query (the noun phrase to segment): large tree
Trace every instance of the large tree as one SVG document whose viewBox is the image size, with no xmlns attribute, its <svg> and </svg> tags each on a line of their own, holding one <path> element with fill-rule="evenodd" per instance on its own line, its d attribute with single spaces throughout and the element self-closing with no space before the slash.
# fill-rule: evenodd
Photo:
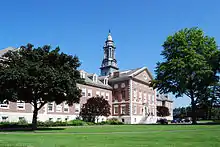
<svg viewBox="0 0 220 147">
<path fill-rule="evenodd" d="M 87 103 L 84 104 L 80 113 L 80 115 L 83 119 L 84 120 L 90 122 L 95 122 L 95 120 L 98 120 L 98 117 L 103 116 L 107 117 L 111 114 L 110 110 L 111 106 L 109 104 L 107 100 L 106 100 L 102 97 L 96 96 L 98 97 L 93 97 L 87 100 Z"/>
<path fill-rule="evenodd" d="M 176 97 L 180 97 L 184 95 L 188 96 L 191 100 L 192 112 L 192 116 L 193 124 L 197 123 L 196 122 L 196 114 L 195 116 L 196 109 L 196 105 L 200 97 L 202 97 L 209 86 L 218 81 L 217 74 L 220 66 L 219 62 L 220 56 L 218 48 L 214 38 L 204 35 L 203 31 L 197 28 L 191 28 L 189 29 L 184 29 L 167 38 L 163 45 L 163 50 L 161 54 L 163 57 L 164 61 L 158 63 L 155 72 L 157 77 L 151 82 L 152 86 L 162 93 L 173 93 Z"/>
<path fill-rule="evenodd" d="M 77 87 L 77 83 L 83 83 L 83 81 L 80 77 L 80 73 L 77 69 L 80 65 L 78 57 L 60 53 L 60 49 L 58 47 L 51 51 L 51 47 L 46 45 L 42 47 L 35 48 L 30 43 L 26 46 L 21 46 L 19 50 L 14 51 L 10 51 L 5 54 L 1 57 L 0 64 L 0 94 L 2 99 L 10 101 L 22 101 L 26 103 L 30 103 L 34 108 L 33 113 L 33 119 L 32 121 L 33 129 L 36 129 L 37 125 L 37 118 L 38 112 L 46 103 L 51 102 L 55 102 L 57 105 L 65 101 L 70 105 L 74 103 L 78 103 L 80 99 L 81 95 L 81 90 Z"/>
</svg>

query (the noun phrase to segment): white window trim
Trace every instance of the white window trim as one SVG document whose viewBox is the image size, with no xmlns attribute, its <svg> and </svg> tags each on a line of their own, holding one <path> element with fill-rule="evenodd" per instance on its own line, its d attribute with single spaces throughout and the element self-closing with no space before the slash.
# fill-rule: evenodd
<svg viewBox="0 0 220 147">
<path fill-rule="evenodd" d="M 145 91 L 144 94 L 144 102 L 146 102 L 147 97 Z"/>
<path fill-rule="evenodd" d="M 139 92 L 139 99 L 142 99 L 142 92 Z"/>
<path fill-rule="evenodd" d="M 101 98 L 102 96 L 105 100 L 105 93 L 103 92 L 101 92 Z"/>
<path fill-rule="evenodd" d="M 155 100 L 155 98 L 153 94 L 151 97 L 151 103 L 154 104 Z"/>
<path fill-rule="evenodd" d="M 135 89 L 133 90 L 134 96 L 133 94 L 134 98 L 137 98 L 137 90 Z"/>
<path fill-rule="evenodd" d="M 19 101 L 17 101 L 17 110 L 25 110 L 25 102 Z M 23 108 L 19 108 L 19 106 L 23 106 Z"/>
<path fill-rule="evenodd" d="M 63 112 L 65 113 L 69 113 L 70 110 L 69 109 L 70 109 L 68 103 L 67 105 L 65 101 L 64 103 Z M 64 111 L 65 108 L 69 108 L 68 109 L 68 111 Z"/>
<path fill-rule="evenodd" d="M 93 82 L 97 82 L 98 80 L 97 75 L 95 73 L 93 76 Z"/>
<path fill-rule="evenodd" d="M 104 84 L 107 85 L 108 85 L 108 78 L 105 78 L 104 80 Z"/>
<path fill-rule="evenodd" d="M 119 114 L 118 113 L 117 111 L 117 113 L 115 112 L 115 108 L 116 108 L 120 107 L 118 105 L 114 105 L 114 114 Z M 119 112 L 119 109 L 118 110 Z"/>
<path fill-rule="evenodd" d="M 6 122 L 9 121 L 9 117 L 4 115 L 2 117 L 1 115 L 1 120 L 2 122 Z M 7 118 L 4 120 L 3 117 Z"/>
<path fill-rule="evenodd" d="M 106 95 L 105 99 L 108 100 L 109 100 L 109 93 L 106 93 Z M 107 97 L 108 97 L 108 98 L 107 99 Z"/>
<path fill-rule="evenodd" d="M 86 88 L 82 88 L 82 93 L 86 94 L 83 96 L 82 94 L 82 97 L 86 97 L 87 96 L 86 93 Z"/>
<path fill-rule="evenodd" d="M 125 107 L 125 111 L 124 114 L 126 114 L 126 105 L 121 105 L 121 114 L 123 114 L 122 111 L 122 107 Z"/>
<path fill-rule="evenodd" d="M 137 106 L 138 105 L 134 104 L 134 113 L 132 114 L 137 114 Z"/>
<path fill-rule="evenodd" d="M 54 102 L 51 102 L 49 104 L 48 102 L 48 106 L 47 111 L 50 112 L 54 112 Z M 52 105 L 52 110 L 49 110 L 49 105 L 51 103 Z"/>
<path fill-rule="evenodd" d="M 8 104 L 4 104 L 7 102 L 5 99 L 1 104 L 0 102 L 0 108 L 3 109 L 9 109 L 9 106 L 10 102 L 8 101 Z"/>
<path fill-rule="evenodd" d="M 63 108 L 61 104 L 57 105 L 56 106 L 56 112 L 62 112 Z M 60 109 L 59 111 L 57 110 Z"/>
<path fill-rule="evenodd" d="M 90 99 L 92 96 L 92 89 L 88 89 L 88 94 L 87 95 Z M 90 92 L 90 97 L 89 95 Z"/>
<path fill-rule="evenodd" d="M 125 83 L 121 83 L 121 88 L 125 88 Z"/>
<path fill-rule="evenodd" d="M 85 72 L 81 71 L 83 72 L 80 72 L 81 79 L 82 78 L 86 79 L 85 78 Z"/>
<path fill-rule="evenodd" d="M 96 91 L 96 96 L 100 96 L 100 91 Z"/>
<path fill-rule="evenodd" d="M 151 94 L 148 94 L 148 102 L 150 105 L 151 101 Z"/>
<path fill-rule="evenodd" d="M 75 113 L 80 113 L 80 104 L 75 104 Z M 76 112 L 76 107 L 78 110 L 78 112 Z"/>
</svg>

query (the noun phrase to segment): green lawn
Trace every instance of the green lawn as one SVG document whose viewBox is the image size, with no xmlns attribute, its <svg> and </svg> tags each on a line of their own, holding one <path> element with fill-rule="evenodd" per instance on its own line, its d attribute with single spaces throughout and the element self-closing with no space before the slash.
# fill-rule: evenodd
<svg viewBox="0 0 220 147">
<path fill-rule="evenodd" d="M 189 125 L 130 125 L 125 125 L 123 126 L 96 126 L 80 127 L 68 128 L 61 130 L 44 130 L 33 132 L 12 132 L 0 134 L 0 147 L 5 147 L 3 146 L 12 147 L 220 147 L 220 125 L 199 125 L 195 126 Z"/>
</svg>

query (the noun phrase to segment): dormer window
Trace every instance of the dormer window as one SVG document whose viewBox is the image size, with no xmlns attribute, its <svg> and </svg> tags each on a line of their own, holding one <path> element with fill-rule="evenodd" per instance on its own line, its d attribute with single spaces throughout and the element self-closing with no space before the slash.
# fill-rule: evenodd
<svg viewBox="0 0 220 147">
<path fill-rule="evenodd" d="M 97 82 L 97 75 L 95 73 L 93 76 L 93 82 Z"/>
<path fill-rule="evenodd" d="M 82 78 L 86 79 L 85 78 L 85 72 L 80 72 L 81 79 Z"/>
<path fill-rule="evenodd" d="M 108 78 L 105 78 L 104 80 L 104 84 L 107 85 L 108 85 Z"/>
</svg>

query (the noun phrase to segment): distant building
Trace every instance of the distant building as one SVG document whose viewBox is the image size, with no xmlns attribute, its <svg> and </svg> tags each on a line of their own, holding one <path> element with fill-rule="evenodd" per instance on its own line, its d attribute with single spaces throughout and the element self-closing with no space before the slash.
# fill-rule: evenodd
<svg viewBox="0 0 220 147">
<path fill-rule="evenodd" d="M 164 117 L 168 120 L 173 120 L 173 101 L 169 99 L 168 95 L 162 94 L 158 94 L 156 95 L 157 97 L 157 106 L 164 106 L 168 108 L 170 113 L 170 115 L 166 117 Z"/>
<path fill-rule="evenodd" d="M 156 123 L 157 119 L 157 114 L 156 105 L 164 105 L 168 107 L 170 111 L 171 115 L 167 118 L 172 120 L 172 101 L 168 99 L 164 99 L 162 96 L 156 95 L 156 91 L 152 89 L 149 85 L 149 81 L 153 79 L 153 78 L 149 70 L 145 67 L 138 68 L 127 70 L 120 71 L 117 65 L 117 61 L 115 56 L 115 52 L 116 48 L 110 32 L 110 30 L 104 46 L 104 57 L 100 68 L 101 72 L 99 77 L 97 74 L 90 74 L 84 71 L 85 70 L 80 70 L 81 77 L 85 79 L 85 84 L 78 84 L 78 86 L 82 91 L 82 96 L 79 104 L 74 104 L 73 106 L 69 107 L 65 102 L 57 106 L 54 102 L 46 104 L 40 111 L 38 116 L 38 120 L 43 121 L 49 120 L 54 121 L 66 121 L 74 119 L 79 116 L 80 111 L 83 104 L 90 98 L 94 96 L 102 96 L 108 101 L 111 106 L 111 116 L 108 118 L 114 117 L 127 124 L 141 124 Z M 21 119 L 25 119 L 29 122 L 31 122 L 33 109 L 31 105 L 27 103 L 19 102 L 16 103 L 12 102 L 5 102 L 0 105 L 0 121 L 17 121 Z M 1 56 L 9 50 L 13 50 L 15 48 L 8 48 L 0 51 Z M 107 119 L 106 117 L 100 117 L 98 121 L 103 121 Z"/>
</svg>

